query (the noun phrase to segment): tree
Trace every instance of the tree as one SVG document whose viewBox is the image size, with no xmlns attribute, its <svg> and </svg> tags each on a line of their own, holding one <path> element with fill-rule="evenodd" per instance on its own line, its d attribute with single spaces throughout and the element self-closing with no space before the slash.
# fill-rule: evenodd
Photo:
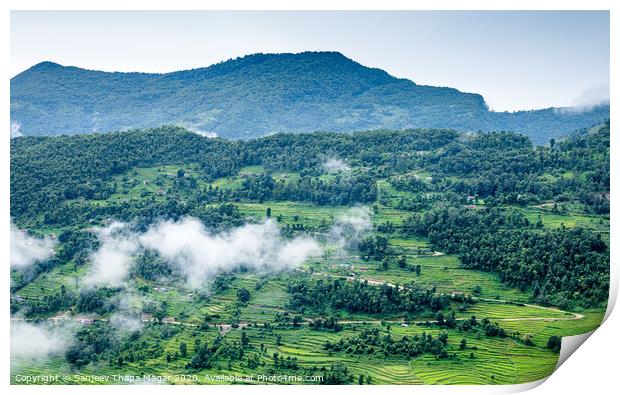
<svg viewBox="0 0 620 395">
<path fill-rule="evenodd" d="M 267 207 L 266 212 L 266 217 L 269 218 L 271 217 L 272 211 L 271 207 Z"/>
<path fill-rule="evenodd" d="M 464 337 L 461 341 L 459 346 L 461 350 L 465 349 L 467 345 L 467 341 Z"/>
<path fill-rule="evenodd" d="M 153 318 L 155 318 L 157 322 L 162 323 L 164 319 L 166 316 L 166 311 L 162 308 L 157 308 L 153 313 Z"/>
<path fill-rule="evenodd" d="M 456 321 L 455 312 L 453 311 L 451 311 L 446 320 L 445 323 L 449 328 L 453 328 L 456 327 Z"/>
<path fill-rule="evenodd" d="M 274 367 L 278 367 L 279 354 L 278 352 L 274 352 L 273 355 Z"/>
<path fill-rule="evenodd" d="M 537 220 L 535 224 L 536 228 L 543 228 L 544 226 L 542 219 L 543 218 L 539 215 Z"/>
<path fill-rule="evenodd" d="M 239 288 L 237 291 L 237 298 L 239 302 L 243 303 L 247 303 L 250 299 L 251 295 L 249 291 L 247 289 L 243 288 Z"/>
<path fill-rule="evenodd" d="M 179 349 L 181 357 L 185 358 L 187 355 L 187 343 L 183 342 L 182 341 L 179 345 Z"/>
<path fill-rule="evenodd" d="M 249 338 L 245 330 L 243 330 L 241 336 L 241 343 L 243 348 L 246 348 L 249 344 Z"/>
<path fill-rule="evenodd" d="M 179 169 L 177 172 L 177 178 L 183 178 L 185 174 L 185 171 L 183 169 Z"/>
<path fill-rule="evenodd" d="M 559 352 L 561 348 L 561 344 L 562 340 L 561 337 L 553 335 L 549 337 L 547 344 L 547 348 L 548 348 L 555 352 Z"/>
</svg>

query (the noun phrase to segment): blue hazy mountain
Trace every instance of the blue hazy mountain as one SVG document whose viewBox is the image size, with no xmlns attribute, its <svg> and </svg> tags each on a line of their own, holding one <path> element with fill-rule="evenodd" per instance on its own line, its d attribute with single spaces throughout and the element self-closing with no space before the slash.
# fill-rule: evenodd
<svg viewBox="0 0 620 395">
<path fill-rule="evenodd" d="M 409 80 L 395 77 L 380 69 L 366 67 L 336 52 L 305 52 L 297 54 L 256 54 L 219 63 L 208 67 L 162 74 L 105 72 L 63 66 L 49 61 L 38 64 L 11 79 L 11 120 L 24 135 L 50 135 L 101 132 L 176 124 L 198 132 L 230 138 L 251 138 L 279 132 L 306 132 L 319 130 L 342 132 L 371 129 L 401 129 L 418 127 L 447 128 L 470 131 L 508 130 L 523 133 L 537 143 L 543 143 L 578 129 L 598 124 L 609 117 L 609 105 L 604 105 L 581 111 L 555 108 L 510 113 L 490 111 L 481 95 L 462 92 L 452 88 L 419 85 Z"/>
</svg>

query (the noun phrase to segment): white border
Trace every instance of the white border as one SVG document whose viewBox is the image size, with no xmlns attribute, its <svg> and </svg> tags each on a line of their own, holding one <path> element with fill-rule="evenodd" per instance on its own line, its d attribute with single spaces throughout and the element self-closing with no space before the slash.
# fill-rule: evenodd
<svg viewBox="0 0 620 395">
<path fill-rule="evenodd" d="M 609 0 L 578 1 L 574 0 L 502 0 L 460 0 L 419 0 L 415 2 L 400 0 L 383 0 L 379 2 L 343 0 L 286 1 L 280 0 L 265 0 L 261 2 L 249 0 L 214 1 L 178 0 L 171 2 L 156 0 L 147 1 L 97 0 L 82 1 L 70 0 L 56 0 L 53 4 L 48 0 L 2 1 L 3 11 L 0 18 L 0 39 L 2 43 L 2 53 L 0 89 L 2 103 L 0 121 L 5 127 L 4 138 L 0 139 L 2 156 L 0 175 L 4 193 L 0 193 L 1 217 L 1 236 L 3 262 L 9 262 L 9 137 L 10 19 L 10 10 L 251 10 L 484 10 L 611 10 L 611 102 L 618 103 L 618 82 L 614 70 L 618 69 L 618 26 L 620 2 Z M 617 356 L 619 351 L 620 321 L 616 312 L 591 336 L 587 347 L 582 347 L 548 379 L 546 384 L 536 388 L 535 393 L 609 393 L 618 381 Z M 471 394 L 506 393 L 522 391 L 535 387 L 546 380 L 528 384 L 503 386 L 421 386 L 413 388 L 409 386 L 343 386 L 323 387 L 321 391 L 344 393 L 360 392 L 379 393 L 386 390 L 396 393 L 417 393 L 434 394 L 438 393 Z M 4 313 L 0 335 L 4 353 L 1 360 L 0 387 L 18 393 L 32 393 L 41 392 L 69 394 L 85 392 L 84 386 L 9 386 L 10 361 L 9 356 L 9 297 L 0 298 Z M 201 394 L 215 387 L 204 388 L 200 386 L 117 386 L 112 390 L 121 392 L 158 393 L 182 392 L 188 394 Z M 288 393 L 291 388 L 284 386 L 226 386 L 225 391 L 230 394 L 265 393 Z M 611 253 L 612 265 L 610 299 L 607 315 L 608 317 L 618 296 L 618 253 L 612 238 Z M 615 236 L 618 226 L 615 220 L 618 209 L 617 198 L 611 201 L 611 234 Z M 92 394 L 109 393 L 113 388 L 109 386 L 87 387 Z M 616 180 L 616 172 L 611 173 L 611 196 L 616 196 L 619 191 Z M 4 293 L 8 295 L 9 283 L 8 269 L 2 272 Z M 309 393 L 317 388 L 312 386 L 295 387 L 295 392 Z M 620 169 L 619 157 L 612 155 L 611 169 Z M 612 129 L 612 149 L 617 146 L 618 137 Z M 611 118 L 616 119 L 617 109 L 612 105 Z"/>
</svg>

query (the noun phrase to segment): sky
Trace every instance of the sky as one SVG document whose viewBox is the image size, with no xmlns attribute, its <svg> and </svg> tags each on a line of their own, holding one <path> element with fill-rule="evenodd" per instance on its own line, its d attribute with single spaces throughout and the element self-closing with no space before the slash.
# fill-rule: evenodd
<svg viewBox="0 0 620 395">
<path fill-rule="evenodd" d="M 579 105 L 588 106 L 609 98 L 610 56 L 609 12 L 605 11 L 293 11 L 286 12 L 252 11 L 12 11 L 11 16 L 11 68 L 12 76 L 42 61 L 53 61 L 61 64 L 108 71 L 166 72 L 207 66 L 224 60 L 258 52 L 273 53 L 328 50 L 338 51 L 364 65 L 383 69 L 395 76 L 409 79 L 419 84 L 454 87 L 462 91 L 482 94 L 491 110 L 508 111 Z"/>
</svg>

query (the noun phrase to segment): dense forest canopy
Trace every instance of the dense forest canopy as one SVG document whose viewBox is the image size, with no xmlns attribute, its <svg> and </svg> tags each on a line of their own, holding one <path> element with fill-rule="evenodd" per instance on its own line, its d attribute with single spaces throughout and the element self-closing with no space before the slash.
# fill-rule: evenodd
<svg viewBox="0 0 620 395">
<path fill-rule="evenodd" d="M 224 202 L 235 199 L 308 201 L 323 204 L 341 204 L 368 203 L 377 199 L 376 180 L 388 177 L 397 189 L 427 191 L 429 196 L 441 192 L 443 198 L 462 199 L 462 195 L 472 195 L 500 203 L 523 204 L 550 201 L 579 201 L 591 212 L 608 214 L 609 208 L 609 124 L 591 134 L 578 134 L 551 147 L 533 147 L 527 138 L 510 133 L 459 134 L 450 130 L 427 129 L 400 131 L 373 131 L 350 134 L 316 133 L 299 135 L 283 134 L 247 141 L 233 141 L 205 138 L 177 127 L 102 134 L 55 137 L 24 137 L 11 140 L 11 215 L 17 220 L 45 215 L 50 218 L 63 211 L 85 206 L 95 217 L 100 209 L 110 215 L 128 205 L 148 205 L 151 199 L 118 203 L 119 207 L 90 207 L 89 202 L 108 198 L 120 185 L 112 180 L 133 168 L 179 164 L 197 164 L 196 173 L 178 189 L 193 189 L 184 206 L 205 202 Z M 244 176 L 244 183 L 237 189 L 200 188 L 195 179 L 210 181 L 218 178 L 235 175 L 243 166 L 262 165 L 266 173 Z M 327 178 L 323 177 L 325 161 L 335 157 L 355 166 L 353 171 Z M 417 177 L 402 174 L 422 167 L 432 174 L 432 182 L 421 183 Z M 273 173 L 279 171 L 300 172 L 297 178 L 273 180 Z M 403 200 L 398 205 L 419 207 L 428 203 Z M 166 204 L 176 206 L 180 202 L 171 195 Z M 72 216 L 58 215 L 68 221 Z"/>
<path fill-rule="evenodd" d="M 609 117 L 609 104 L 582 111 L 573 111 L 553 108 L 510 113 L 489 111 L 482 96 L 449 88 L 419 85 L 411 81 L 394 77 L 382 70 L 363 66 L 337 52 L 305 52 L 298 54 L 255 54 L 220 63 L 209 67 L 163 74 L 129 73 L 92 71 L 45 62 L 36 65 L 11 79 L 11 119 L 17 134 L 36 135 L 51 135 L 102 132 L 176 124 L 201 133 L 229 138 L 252 138 L 280 132 L 300 133 L 323 130 L 343 132 L 381 128 L 397 129 L 414 128 L 451 128 L 463 131 L 480 131 L 508 130 L 528 135 L 535 144 L 545 144 L 551 137 L 558 138 L 580 128 L 590 127 Z"/>
</svg>

